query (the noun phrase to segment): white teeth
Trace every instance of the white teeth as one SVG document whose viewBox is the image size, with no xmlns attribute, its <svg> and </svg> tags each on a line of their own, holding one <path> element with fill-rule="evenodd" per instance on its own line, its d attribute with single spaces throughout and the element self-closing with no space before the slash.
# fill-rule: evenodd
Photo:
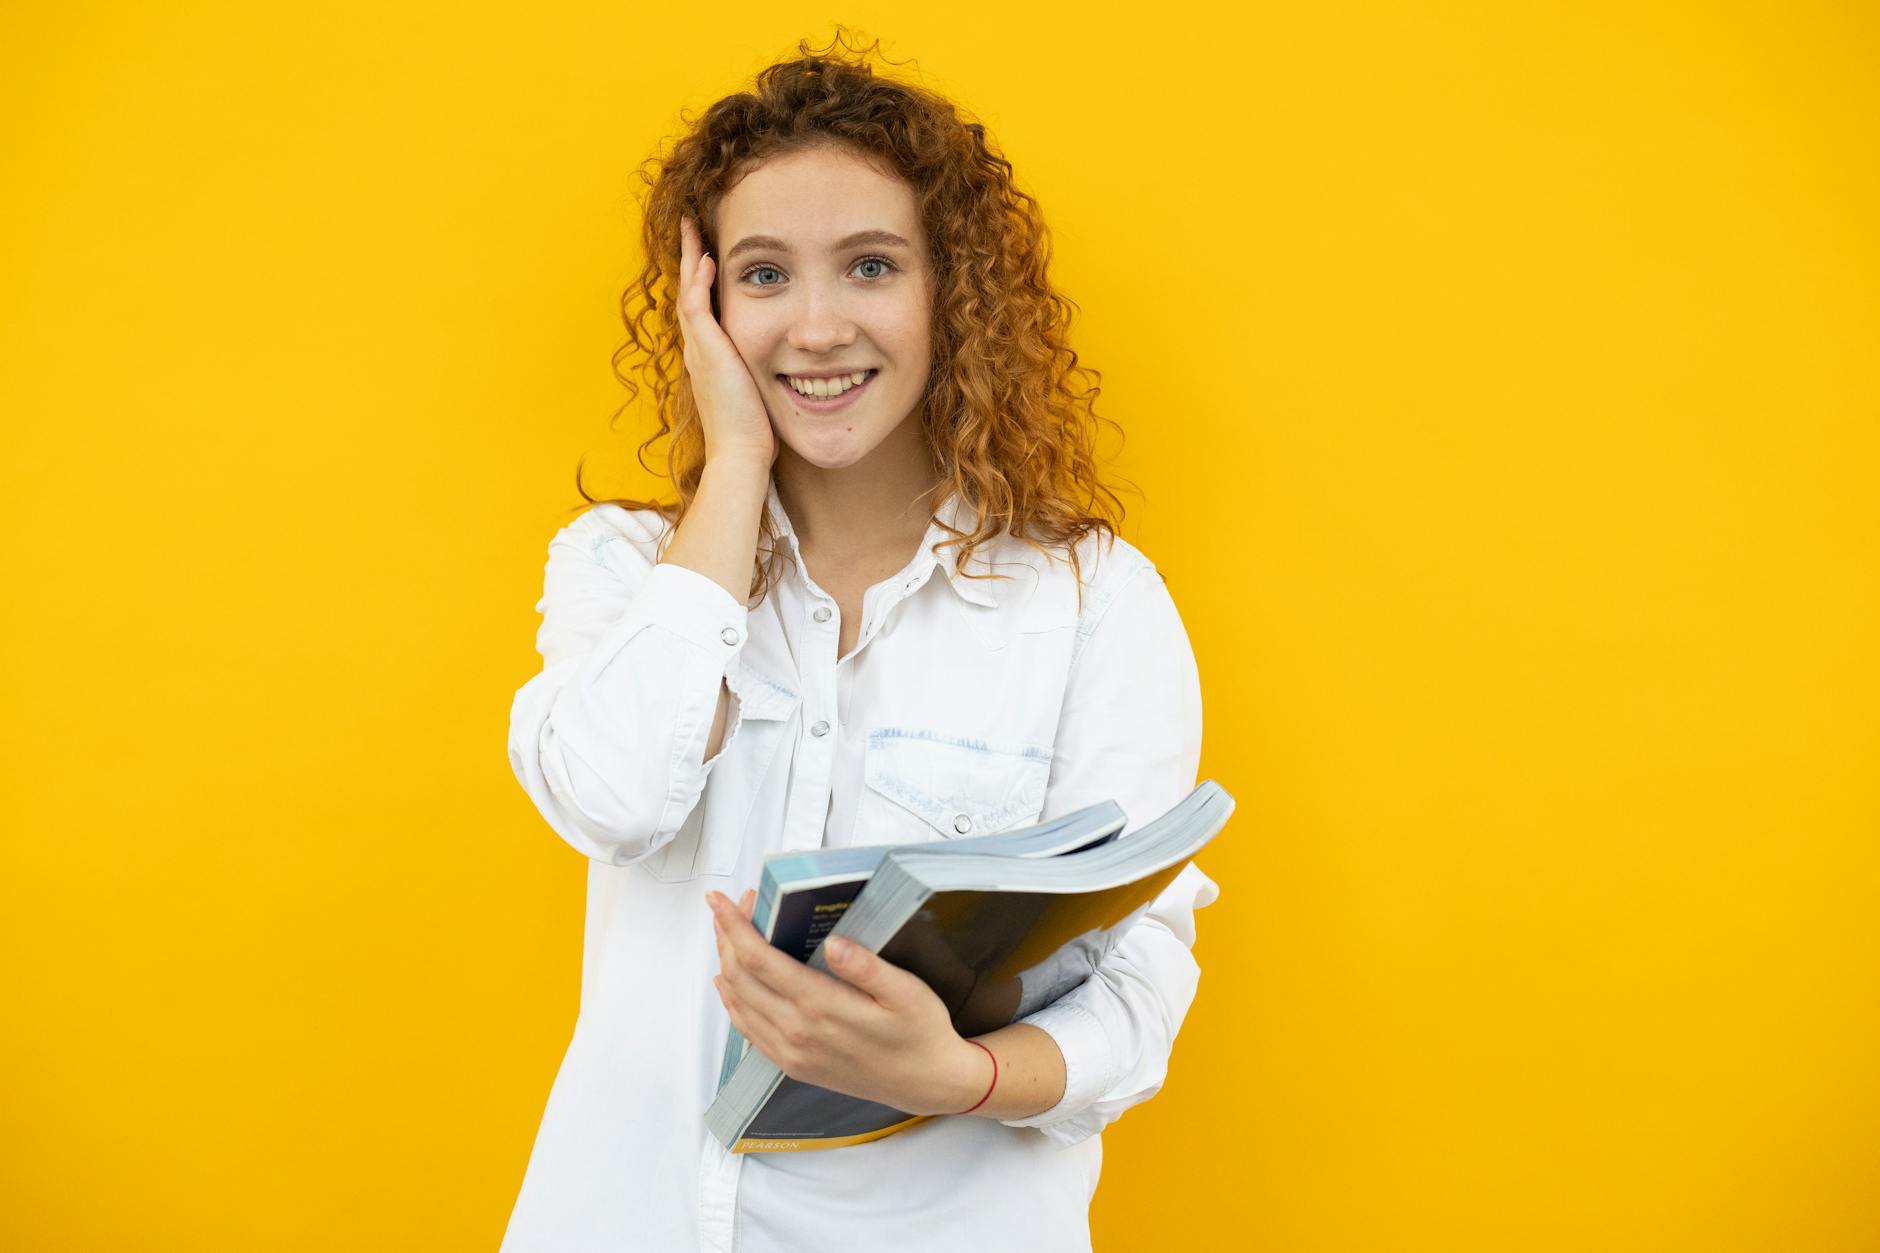
<svg viewBox="0 0 1880 1253">
<path fill-rule="evenodd" d="M 794 376 L 786 376 L 790 386 L 799 393 L 819 398 L 827 398 L 839 395 L 867 379 L 868 372 L 864 370 L 829 379 L 801 379 Z"/>
</svg>

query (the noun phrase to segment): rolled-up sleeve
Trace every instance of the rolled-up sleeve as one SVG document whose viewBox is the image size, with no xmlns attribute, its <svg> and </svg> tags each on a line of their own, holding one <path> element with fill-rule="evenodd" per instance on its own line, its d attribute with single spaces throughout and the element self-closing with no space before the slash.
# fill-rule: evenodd
<svg viewBox="0 0 1880 1253">
<path fill-rule="evenodd" d="M 711 766 L 736 737 L 743 701 L 733 698 L 720 751 L 711 761 L 703 760 L 721 686 L 730 681 L 747 636 L 747 608 L 711 578 L 684 567 L 654 562 L 655 533 L 618 506 L 596 506 L 557 533 L 549 543 L 537 641 L 544 668 L 516 692 L 511 709 L 507 752 L 513 772 L 550 827 L 581 854 L 616 865 L 631 865 L 672 840 L 702 794 Z"/>
<path fill-rule="evenodd" d="M 1107 585 L 1100 578 L 1082 620 L 1041 821 L 1105 799 L 1116 799 L 1129 818 L 1123 837 L 1167 811 L 1193 789 L 1199 764 L 1202 724 L 1199 679 L 1191 644 L 1160 573 L 1141 558 Z M 1151 1098 L 1165 1082 L 1173 1042 L 1198 989 L 1199 967 L 1194 958 L 1195 912 L 1218 898 L 1220 888 L 1192 862 L 1169 883 L 1090 977 L 1049 1004 L 1018 1019 L 1050 1033 L 1065 1058 L 1066 1088 L 1057 1105 L 1029 1118 L 1002 1120 L 1011 1127 L 1033 1127 L 1064 1148 L 1096 1134 L 1130 1107 Z"/>
</svg>

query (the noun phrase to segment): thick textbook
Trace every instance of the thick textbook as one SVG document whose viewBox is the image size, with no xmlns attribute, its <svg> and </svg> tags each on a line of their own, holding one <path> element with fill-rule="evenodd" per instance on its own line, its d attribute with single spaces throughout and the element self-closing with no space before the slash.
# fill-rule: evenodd
<svg viewBox="0 0 1880 1253">
<path fill-rule="evenodd" d="M 1000 833 L 914 845 L 874 845 L 773 854 L 766 859 L 752 916 L 754 928 L 774 945 L 800 961 L 808 962 L 824 938 L 831 932 L 890 850 L 920 848 L 955 853 L 978 853 L 1017 857 L 1047 857 L 1098 846 L 1114 838 L 1126 824 L 1126 815 L 1114 801 L 1104 801 L 1034 826 Z M 734 1026 L 728 1033 L 718 1086 L 725 1087 L 748 1045 Z"/>
<path fill-rule="evenodd" d="M 827 973 L 820 942 L 830 934 L 842 936 L 921 976 L 942 997 L 961 1036 L 979 1036 L 1034 1012 L 1080 984 L 1109 954 L 1165 887 L 1225 824 L 1235 805 L 1230 794 L 1208 779 L 1172 809 L 1129 835 L 1115 837 L 1125 822 L 1117 806 L 1097 806 L 1036 827 L 973 840 L 830 851 L 874 858 L 875 866 L 829 871 L 836 907 L 819 917 L 809 893 L 807 866 L 789 869 L 790 858 L 816 855 L 780 855 L 776 884 L 768 862 L 757 910 L 762 913 L 766 888 L 773 902 L 759 929 L 774 943 Z M 764 1055 L 732 1035 L 719 1090 L 705 1116 L 707 1128 L 732 1153 L 794 1151 L 842 1147 L 890 1135 L 927 1118 L 791 1079 Z"/>
</svg>

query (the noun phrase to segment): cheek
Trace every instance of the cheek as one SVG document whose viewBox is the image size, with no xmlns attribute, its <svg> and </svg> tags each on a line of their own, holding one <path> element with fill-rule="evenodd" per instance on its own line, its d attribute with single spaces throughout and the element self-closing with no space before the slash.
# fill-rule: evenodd
<svg viewBox="0 0 1880 1253">
<path fill-rule="evenodd" d="M 760 359 L 767 343 L 768 331 L 761 318 L 753 317 L 748 310 L 735 303 L 719 316 L 720 325 L 739 353 L 747 363 Z"/>
<path fill-rule="evenodd" d="M 891 332 L 898 351 L 912 362 L 926 357 L 930 350 L 931 338 L 931 327 L 929 313 L 924 304 L 916 305 L 910 304 L 899 311 L 894 319 Z"/>
</svg>

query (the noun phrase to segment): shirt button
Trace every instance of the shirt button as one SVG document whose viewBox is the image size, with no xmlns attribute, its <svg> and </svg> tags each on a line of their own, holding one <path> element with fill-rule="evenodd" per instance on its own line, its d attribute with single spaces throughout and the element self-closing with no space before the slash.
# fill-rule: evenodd
<svg viewBox="0 0 1880 1253">
<path fill-rule="evenodd" d="M 810 731 L 813 736 L 820 737 L 825 736 L 830 729 L 830 725 L 827 721 L 819 720 L 810 727 Z"/>
<path fill-rule="evenodd" d="M 957 833 L 964 834 L 968 833 L 972 827 L 972 819 L 967 815 L 963 813 L 955 815 L 952 825 Z"/>
<path fill-rule="evenodd" d="M 740 636 L 736 628 L 732 627 L 726 627 L 720 632 L 720 637 L 724 644 L 731 646 L 735 645 L 739 642 Z"/>
<path fill-rule="evenodd" d="M 826 606 L 818 606 L 814 611 L 812 615 L 815 621 L 819 623 L 828 621 L 832 615 L 832 611 Z"/>
</svg>

